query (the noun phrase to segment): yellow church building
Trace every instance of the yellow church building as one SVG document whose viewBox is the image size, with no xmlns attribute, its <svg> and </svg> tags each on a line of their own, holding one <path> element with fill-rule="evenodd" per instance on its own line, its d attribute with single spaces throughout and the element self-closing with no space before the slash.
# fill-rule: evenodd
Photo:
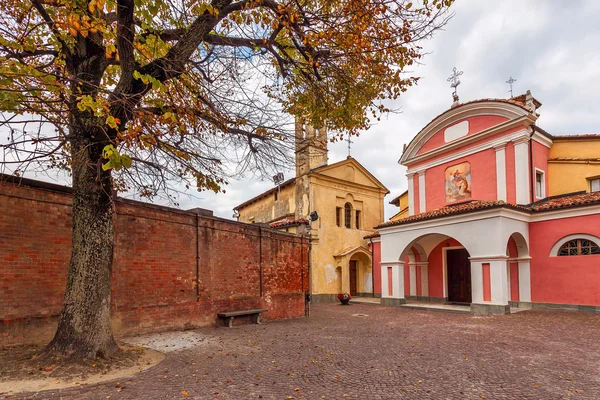
<svg viewBox="0 0 600 400">
<path fill-rule="evenodd" d="M 250 199 L 234 208 L 240 222 L 268 224 L 272 228 L 294 233 L 308 233 L 310 237 L 310 267 L 312 303 L 335 301 L 338 293 L 347 292 L 355 296 L 373 296 L 373 263 L 368 241 L 364 237 L 374 232 L 373 228 L 384 221 L 384 197 L 389 190 L 353 157 L 328 165 L 327 134 L 324 129 L 316 129 L 297 120 L 295 125 L 296 147 L 296 177 L 283 182 L 279 185 Z"/>
</svg>

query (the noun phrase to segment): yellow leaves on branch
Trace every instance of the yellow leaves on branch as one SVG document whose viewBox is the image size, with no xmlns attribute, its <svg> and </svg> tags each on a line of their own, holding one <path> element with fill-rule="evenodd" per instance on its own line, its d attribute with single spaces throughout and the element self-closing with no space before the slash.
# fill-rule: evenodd
<svg viewBox="0 0 600 400">
<path fill-rule="evenodd" d="M 109 160 L 104 164 L 102 164 L 102 169 L 106 171 L 112 169 L 119 171 L 122 167 L 130 168 L 132 164 L 132 160 L 129 156 L 124 154 L 120 154 L 112 144 L 111 144 L 104 147 L 102 154 L 102 158 Z"/>
<path fill-rule="evenodd" d="M 59 21 L 55 24 L 62 29 L 68 31 L 71 36 L 76 37 L 80 34 L 82 36 L 87 38 L 90 33 L 92 34 L 104 31 L 105 24 L 103 20 L 89 16 L 90 15 L 75 13 L 69 13 L 62 22 Z"/>
</svg>

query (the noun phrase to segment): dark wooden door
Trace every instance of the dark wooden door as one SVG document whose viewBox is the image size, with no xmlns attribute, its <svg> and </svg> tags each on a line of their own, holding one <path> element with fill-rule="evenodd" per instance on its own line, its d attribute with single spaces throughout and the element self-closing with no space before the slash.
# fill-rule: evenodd
<svg viewBox="0 0 600 400">
<path fill-rule="evenodd" d="M 446 256 L 448 287 L 448 302 L 467 303 L 471 303 L 472 299 L 471 286 L 471 276 L 469 254 L 465 249 L 455 249 L 451 250 L 447 250 Z"/>
<path fill-rule="evenodd" d="M 357 261 L 355 260 L 351 260 L 349 265 L 350 273 L 350 294 L 354 297 L 357 293 Z"/>
</svg>

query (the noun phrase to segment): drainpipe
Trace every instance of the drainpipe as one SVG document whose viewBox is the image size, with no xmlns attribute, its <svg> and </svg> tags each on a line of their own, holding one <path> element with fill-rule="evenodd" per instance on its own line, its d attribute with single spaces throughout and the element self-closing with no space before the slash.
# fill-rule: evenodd
<svg viewBox="0 0 600 400">
<path fill-rule="evenodd" d="M 372 238 L 369 238 L 371 246 L 372 258 L 372 297 L 375 298 L 374 275 L 375 277 L 374 265 L 375 267 L 374 258 L 374 244 L 372 240 Z"/>
</svg>

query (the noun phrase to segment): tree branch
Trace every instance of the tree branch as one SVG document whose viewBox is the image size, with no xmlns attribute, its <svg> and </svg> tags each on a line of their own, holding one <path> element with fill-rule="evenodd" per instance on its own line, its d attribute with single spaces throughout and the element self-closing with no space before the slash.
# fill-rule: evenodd
<svg viewBox="0 0 600 400">
<path fill-rule="evenodd" d="M 31 0 L 33 7 L 37 10 L 53 33 L 56 39 L 61 45 L 61 51 L 65 54 L 66 58 L 69 63 L 72 61 L 72 54 L 70 49 L 66 42 L 62 39 L 54 21 L 46 11 L 39 0 Z"/>
</svg>

